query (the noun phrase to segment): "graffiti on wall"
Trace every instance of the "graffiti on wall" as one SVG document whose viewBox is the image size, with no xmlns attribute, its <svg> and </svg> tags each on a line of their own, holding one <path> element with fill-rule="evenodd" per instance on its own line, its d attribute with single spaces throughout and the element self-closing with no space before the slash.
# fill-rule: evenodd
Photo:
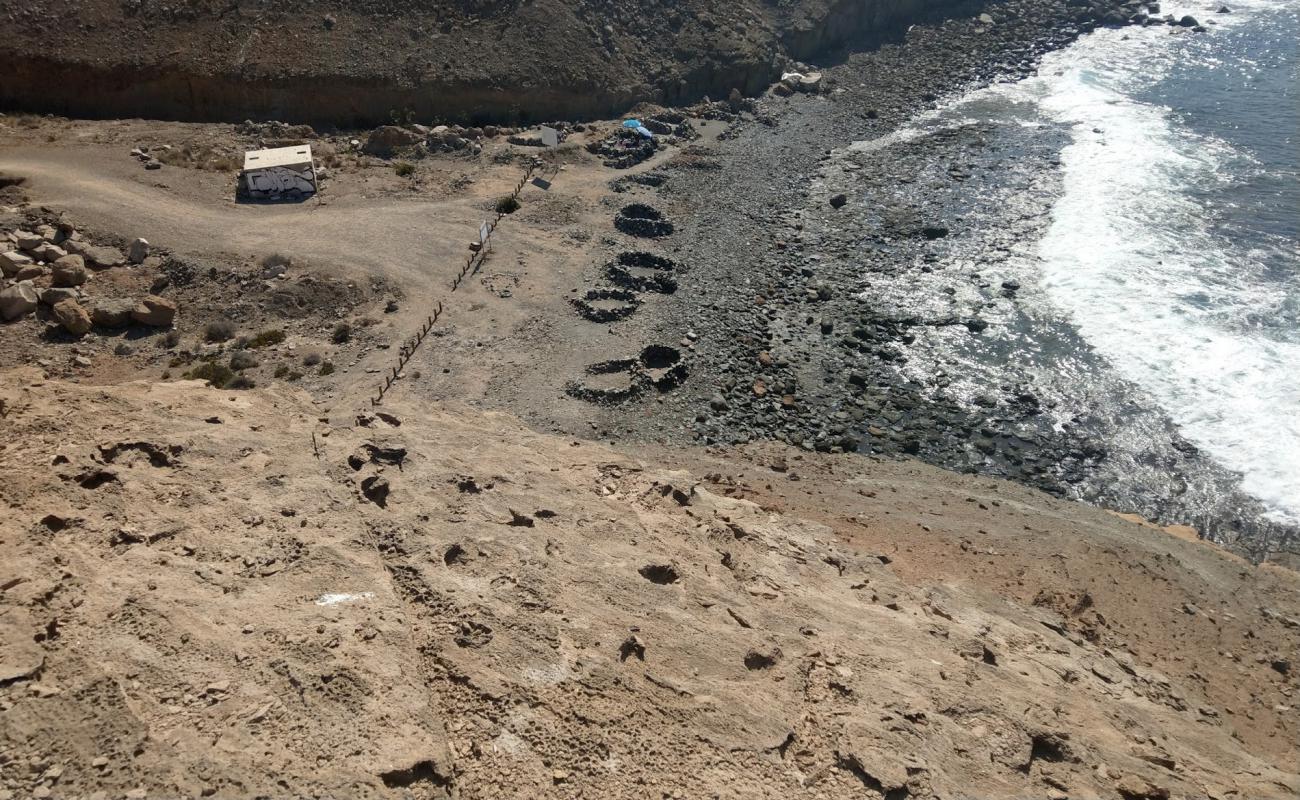
<svg viewBox="0 0 1300 800">
<path fill-rule="evenodd" d="M 309 166 L 299 169 L 284 167 L 273 167 L 245 172 L 245 182 L 248 195 L 257 198 L 274 198 L 286 195 L 305 195 L 314 193 L 316 189 L 314 170 Z"/>
</svg>

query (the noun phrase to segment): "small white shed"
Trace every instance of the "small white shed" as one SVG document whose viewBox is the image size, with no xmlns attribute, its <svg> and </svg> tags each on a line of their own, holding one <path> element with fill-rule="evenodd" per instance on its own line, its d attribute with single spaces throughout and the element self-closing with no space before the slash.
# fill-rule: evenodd
<svg viewBox="0 0 1300 800">
<path fill-rule="evenodd" d="M 240 188 L 247 197 L 259 199 L 294 199 L 314 194 L 317 190 L 317 179 L 310 144 L 246 152 L 242 171 L 240 175 Z"/>
</svg>

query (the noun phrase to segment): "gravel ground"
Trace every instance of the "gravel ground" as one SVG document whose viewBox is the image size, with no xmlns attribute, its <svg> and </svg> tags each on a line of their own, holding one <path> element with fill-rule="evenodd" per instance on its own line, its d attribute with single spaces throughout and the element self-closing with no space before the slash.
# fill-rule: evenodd
<svg viewBox="0 0 1300 800">
<path fill-rule="evenodd" d="M 973 124 L 912 140 L 885 140 L 875 152 L 846 146 L 886 136 L 946 98 L 981 85 L 1030 74 L 1042 52 L 1068 44 L 1092 24 L 1066 3 L 1009 2 L 988 7 L 989 20 L 976 17 L 911 28 L 902 42 L 888 42 L 827 69 L 822 95 L 766 96 L 706 153 L 668 165 L 662 187 L 636 189 L 627 196 L 651 204 L 675 224 L 675 235 L 652 243 L 686 267 L 675 302 L 652 309 L 655 341 L 682 341 L 692 377 L 681 392 L 658 397 L 659 402 L 613 405 L 602 424 L 638 435 L 709 444 L 778 439 L 808 449 L 914 456 L 949 469 L 1008 477 L 1056 494 L 1167 522 L 1193 523 L 1202 533 L 1258 557 L 1297 532 L 1268 523 L 1259 504 L 1240 491 L 1239 479 L 1202 455 L 1138 389 L 1119 380 L 1068 324 L 1043 307 L 1027 265 L 1059 187 L 1055 168 L 1064 131 L 1012 134 Z"/>
</svg>

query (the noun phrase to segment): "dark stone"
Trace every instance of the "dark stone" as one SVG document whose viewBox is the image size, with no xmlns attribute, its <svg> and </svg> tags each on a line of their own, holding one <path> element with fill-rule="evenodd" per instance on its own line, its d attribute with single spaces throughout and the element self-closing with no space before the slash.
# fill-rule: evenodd
<svg viewBox="0 0 1300 800">
<path fill-rule="evenodd" d="M 364 497 L 381 508 L 386 508 L 390 487 L 389 482 L 384 478 L 377 476 L 371 476 L 361 480 L 361 490 Z"/>
<path fill-rule="evenodd" d="M 665 585 L 676 583 L 680 578 L 680 574 L 674 566 L 670 564 L 648 564 L 638 569 L 639 574 L 644 578 L 656 584 Z"/>
</svg>

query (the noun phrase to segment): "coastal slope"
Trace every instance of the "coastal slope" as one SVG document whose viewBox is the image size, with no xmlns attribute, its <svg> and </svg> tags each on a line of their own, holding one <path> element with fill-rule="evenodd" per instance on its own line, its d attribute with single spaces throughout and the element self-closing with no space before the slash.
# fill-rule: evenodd
<svg viewBox="0 0 1300 800">
<path fill-rule="evenodd" d="M 377 124 L 404 117 L 481 122 L 598 117 L 619 114 L 640 101 L 682 104 L 709 95 L 724 98 L 733 90 L 754 95 L 775 80 L 789 59 L 805 59 L 859 37 L 886 34 L 961 5 L 953 0 L 800 0 L 791 3 L 630 0 L 597 3 L 590 0 L 387 0 L 383 2 L 199 2 L 162 6 L 142 0 L 43 0 L 11 7 L 0 18 L 12 35 L 0 59 L 0 107 L 78 116 L 227 121 L 263 118 L 332 125 Z"/>
<path fill-rule="evenodd" d="M 329 413 L 289 386 L 229 393 L 189 381 L 93 387 L 53 381 L 27 367 L 3 374 L 3 521 L 0 525 L 0 764 L 0 791 L 10 797 L 106 795 L 456 797 L 1291 797 L 1299 791 L 1294 665 L 1300 640 L 1300 580 L 1280 567 L 1253 566 L 1212 546 L 998 480 L 955 475 L 927 466 L 758 445 L 726 451 L 607 446 L 529 431 L 509 416 L 412 401 L 396 390 L 380 413 Z"/>
</svg>

